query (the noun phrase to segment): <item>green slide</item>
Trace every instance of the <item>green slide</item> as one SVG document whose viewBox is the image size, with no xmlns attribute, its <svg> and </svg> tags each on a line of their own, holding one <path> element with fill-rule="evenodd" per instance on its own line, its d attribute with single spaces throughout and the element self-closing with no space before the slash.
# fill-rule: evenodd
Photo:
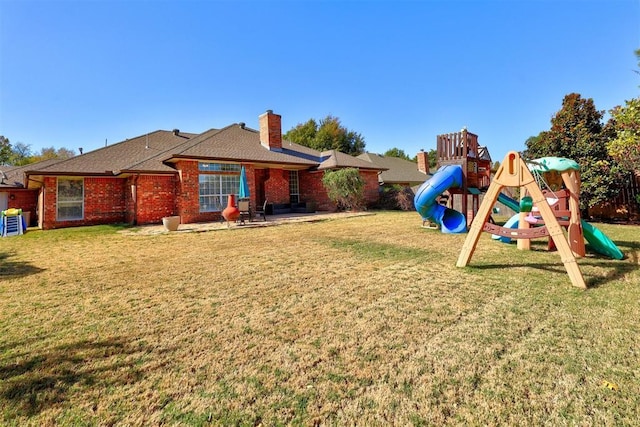
<svg viewBox="0 0 640 427">
<path fill-rule="evenodd" d="M 498 201 L 500 202 L 506 206 L 510 209 L 517 213 L 520 211 L 519 202 L 509 197 L 502 193 L 499 193 L 498 197 Z"/>
<path fill-rule="evenodd" d="M 597 228 L 583 220 L 581 222 L 584 237 L 588 242 L 593 250 L 598 253 L 608 256 L 614 259 L 620 260 L 624 258 L 623 254 L 617 246 L 612 242 L 610 238 Z"/>
</svg>

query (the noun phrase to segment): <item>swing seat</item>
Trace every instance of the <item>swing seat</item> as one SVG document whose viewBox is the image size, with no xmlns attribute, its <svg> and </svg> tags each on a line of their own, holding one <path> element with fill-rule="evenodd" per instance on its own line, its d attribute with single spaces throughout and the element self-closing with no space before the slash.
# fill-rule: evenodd
<svg viewBox="0 0 640 427">
<path fill-rule="evenodd" d="M 538 218 L 533 215 L 533 212 L 529 212 L 529 214 L 524 218 L 526 222 L 527 222 L 530 224 L 537 224 L 539 220 L 538 219 Z"/>
</svg>

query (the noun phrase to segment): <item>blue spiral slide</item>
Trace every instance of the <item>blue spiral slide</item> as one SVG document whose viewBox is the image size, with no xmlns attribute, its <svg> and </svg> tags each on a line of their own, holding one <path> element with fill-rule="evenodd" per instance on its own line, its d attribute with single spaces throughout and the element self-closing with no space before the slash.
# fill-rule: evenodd
<svg viewBox="0 0 640 427">
<path fill-rule="evenodd" d="M 463 233 L 467 231 L 465 215 L 455 210 L 448 208 L 437 203 L 437 198 L 446 190 L 453 187 L 462 187 L 463 178 L 463 172 L 461 166 L 457 165 L 445 165 L 440 168 L 431 178 L 423 183 L 416 192 L 414 199 L 414 204 L 417 211 L 421 216 L 423 220 L 430 220 L 439 225 L 443 233 Z"/>
</svg>

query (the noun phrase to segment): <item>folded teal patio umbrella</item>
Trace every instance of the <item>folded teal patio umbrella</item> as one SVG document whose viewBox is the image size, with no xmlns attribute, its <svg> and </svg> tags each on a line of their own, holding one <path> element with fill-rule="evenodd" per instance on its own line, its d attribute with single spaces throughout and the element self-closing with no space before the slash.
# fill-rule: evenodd
<svg viewBox="0 0 640 427">
<path fill-rule="evenodd" d="M 238 198 L 241 199 L 249 198 L 250 194 L 248 183 L 244 166 L 242 166 L 240 174 L 240 180 Z"/>
</svg>

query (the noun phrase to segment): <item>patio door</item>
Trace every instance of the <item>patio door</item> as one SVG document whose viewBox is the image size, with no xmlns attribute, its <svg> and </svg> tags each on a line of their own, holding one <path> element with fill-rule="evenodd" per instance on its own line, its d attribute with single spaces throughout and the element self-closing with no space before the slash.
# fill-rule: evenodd
<svg viewBox="0 0 640 427">
<path fill-rule="evenodd" d="M 299 187 L 298 170 L 289 170 L 289 185 L 290 199 L 290 203 L 300 203 L 299 196 Z"/>
</svg>

